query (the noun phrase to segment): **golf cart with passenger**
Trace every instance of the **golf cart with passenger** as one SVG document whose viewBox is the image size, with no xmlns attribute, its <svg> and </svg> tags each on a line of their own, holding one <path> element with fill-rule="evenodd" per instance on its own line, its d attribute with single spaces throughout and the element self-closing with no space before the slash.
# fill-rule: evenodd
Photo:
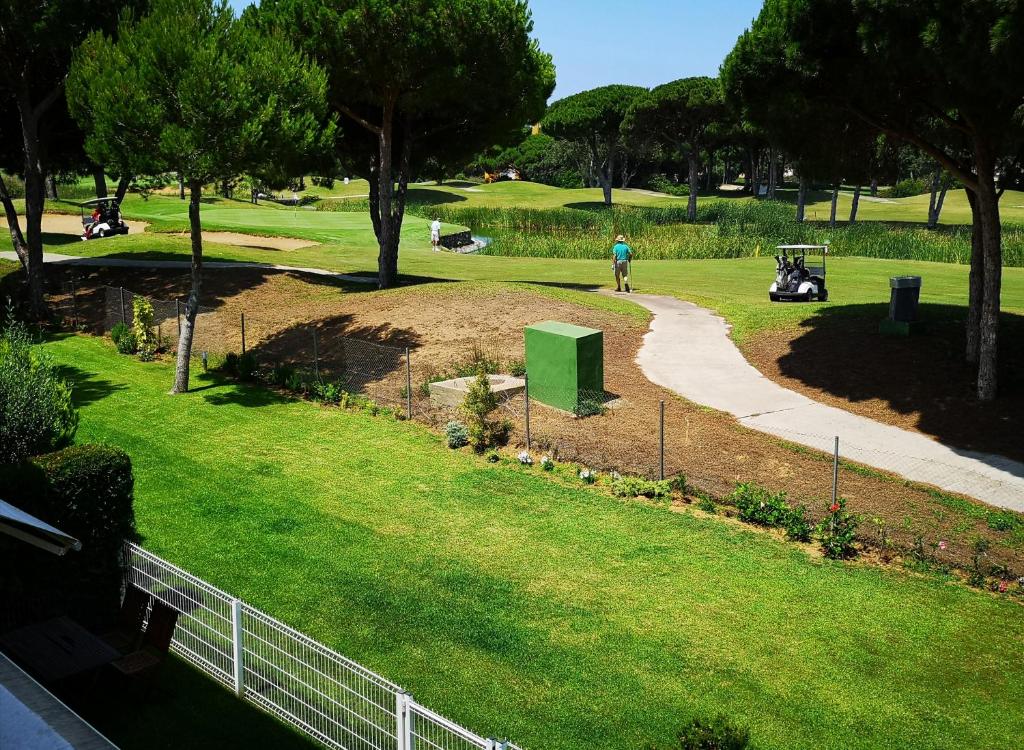
<svg viewBox="0 0 1024 750">
<path fill-rule="evenodd" d="M 129 230 L 127 225 L 123 222 L 120 210 L 120 200 L 115 197 L 107 197 L 94 199 L 80 203 L 83 228 L 82 240 L 96 239 L 121 234 L 128 234 Z M 89 208 L 89 214 L 85 213 Z"/>
<path fill-rule="evenodd" d="M 780 253 L 776 256 L 777 266 L 776 278 L 769 288 L 769 297 L 771 301 L 801 301 L 808 302 L 816 300 L 823 302 L 828 300 L 828 291 L 825 284 L 827 245 L 781 245 L 776 248 Z M 814 255 L 820 255 L 820 266 L 807 265 L 807 256 L 808 250 Z"/>
</svg>

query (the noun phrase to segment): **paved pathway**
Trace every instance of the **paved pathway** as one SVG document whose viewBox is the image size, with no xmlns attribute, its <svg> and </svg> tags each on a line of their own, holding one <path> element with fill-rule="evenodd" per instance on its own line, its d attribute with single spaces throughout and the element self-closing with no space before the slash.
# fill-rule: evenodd
<svg viewBox="0 0 1024 750">
<path fill-rule="evenodd" d="M 994 505 L 1024 512 L 1024 464 L 1000 456 L 951 448 L 921 434 L 890 426 L 815 401 L 783 387 L 763 375 L 747 362 L 730 338 L 728 325 L 722 318 L 699 306 L 670 297 L 634 294 L 628 298 L 655 314 L 636 361 L 648 379 L 694 402 L 732 414 L 747 427 L 831 453 L 838 434 L 842 457 L 947 490 L 971 496 Z"/>
<path fill-rule="evenodd" d="M 46 252 L 44 256 L 44 263 L 59 265 L 95 267 L 164 268 L 189 270 L 192 266 L 189 260 L 152 260 L 129 258 L 91 257 L 80 257 Z M 377 277 L 349 275 L 316 268 L 311 268 L 265 263 L 245 262 L 205 261 L 202 266 L 207 269 L 240 268 L 248 268 L 305 273 L 359 284 L 377 284 Z M 14 251 L 0 252 L 0 259 L 17 261 L 18 257 Z"/>
</svg>

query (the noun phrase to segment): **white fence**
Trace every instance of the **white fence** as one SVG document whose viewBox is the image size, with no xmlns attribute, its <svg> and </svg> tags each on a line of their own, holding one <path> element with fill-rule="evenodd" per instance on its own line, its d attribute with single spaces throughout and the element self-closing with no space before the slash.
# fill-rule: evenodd
<svg viewBox="0 0 1024 750">
<path fill-rule="evenodd" d="M 328 747 L 347 750 L 521 750 L 514 744 L 480 737 L 419 704 L 404 689 L 221 590 L 131 543 L 126 548 L 128 582 L 180 611 L 172 646 L 172 650 L 256 705 L 290 723 Z"/>
</svg>

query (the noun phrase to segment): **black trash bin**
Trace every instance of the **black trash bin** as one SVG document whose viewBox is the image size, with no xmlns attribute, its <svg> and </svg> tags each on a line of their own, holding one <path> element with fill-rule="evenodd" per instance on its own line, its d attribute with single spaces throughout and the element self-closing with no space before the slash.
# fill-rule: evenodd
<svg viewBox="0 0 1024 750">
<path fill-rule="evenodd" d="M 901 276 L 890 278 L 890 285 L 891 289 L 889 315 L 887 319 L 881 322 L 880 331 L 884 334 L 906 336 L 918 331 L 920 326 L 917 317 L 922 279 L 918 276 Z"/>
</svg>

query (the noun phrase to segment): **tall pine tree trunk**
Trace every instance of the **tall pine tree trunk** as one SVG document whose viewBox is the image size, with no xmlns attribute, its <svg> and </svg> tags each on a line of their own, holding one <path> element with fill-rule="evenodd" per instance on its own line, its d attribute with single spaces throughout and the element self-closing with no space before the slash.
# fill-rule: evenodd
<svg viewBox="0 0 1024 750">
<path fill-rule="evenodd" d="M 807 189 L 807 182 L 805 177 L 801 174 L 799 178 L 799 182 L 796 212 L 796 222 L 803 222 L 805 218 L 805 213 Z"/>
<path fill-rule="evenodd" d="M 179 337 L 174 384 L 170 393 L 178 394 L 187 392 L 189 387 L 190 361 L 196 320 L 199 308 L 202 277 L 202 231 L 200 215 L 202 184 L 198 179 L 189 183 L 190 199 L 188 212 L 190 226 L 192 255 L 191 260 L 191 286 Z"/>
<path fill-rule="evenodd" d="M 43 255 L 41 221 L 45 202 L 44 169 L 42 164 L 38 134 L 38 123 L 34 114 L 30 112 L 22 115 L 23 123 L 23 142 L 25 157 L 25 214 L 26 226 L 25 230 L 26 256 L 23 262 L 25 267 L 28 283 L 30 313 L 35 320 L 45 319 L 46 312 L 43 294 Z"/>
<path fill-rule="evenodd" d="M 777 168 L 777 156 L 774 148 L 769 148 L 769 163 L 768 168 L 769 172 L 768 197 L 771 200 L 775 200 L 776 196 Z"/>
<path fill-rule="evenodd" d="M 687 209 L 687 219 L 691 222 L 695 222 L 697 217 L 698 180 L 698 164 L 696 152 L 690 151 L 688 158 L 689 184 L 689 193 Z"/>
<path fill-rule="evenodd" d="M 185 185 L 183 175 L 179 172 L 177 177 L 178 181 L 179 191 L 179 200 L 185 200 L 186 194 L 185 189 Z"/>
<path fill-rule="evenodd" d="M 102 198 L 107 196 L 107 192 L 106 175 L 102 166 L 96 166 L 93 170 L 93 174 L 96 198 Z"/>
<path fill-rule="evenodd" d="M 377 203 L 379 218 L 374 224 L 379 245 L 378 268 L 378 288 L 383 289 L 393 287 L 397 282 L 397 245 L 393 239 L 392 204 L 394 188 L 393 155 L 394 142 L 393 137 L 393 106 L 385 107 L 383 123 L 378 136 L 378 150 L 379 164 L 378 168 Z"/>
<path fill-rule="evenodd" d="M 54 175 L 51 173 L 46 175 L 45 182 L 45 199 L 54 201 L 59 200 L 58 186 Z"/>
<path fill-rule="evenodd" d="M 975 160 L 979 184 L 977 199 L 981 220 L 984 277 L 980 324 L 977 393 L 979 401 L 994 401 L 998 392 L 998 337 L 1002 262 L 1001 241 L 1001 229 L 997 191 L 995 183 L 995 157 L 986 144 L 978 144 Z"/>
<path fill-rule="evenodd" d="M 837 209 L 840 185 L 837 181 L 833 186 L 831 197 L 830 212 L 829 225 L 832 229 L 836 227 Z"/>
<path fill-rule="evenodd" d="M 984 255 L 981 228 L 982 220 L 975 191 L 967 189 L 966 193 L 972 212 L 972 228 L 969 285 L 969 301 L 966 328 L 966 359 L 968 363 L 977 365 L 979 359 L 981 314 L 984 289 Z"/>
<path fill-rule="evenodd" d="M 873 177 L 871 180 L 869 193 L 871 197 L 877 197 L 878 189 L 878 179 Z"/>
<path fill-rule="evenodd" d="M 131 176 L 126 174 L 122 174 L 118 182 L 118 186 L 115 192 L 115 197 L 119 203 L 124 200 L 126 194 L 132 180 Z"/>
<path fill-rule="evenodd" d="M 849 223 L 853 224 L 856 222 L 862 188 L 862 187 L 859 183 L 855 188 L 852 199 L 851 208 L 849 219 Z"/>
</svg>

